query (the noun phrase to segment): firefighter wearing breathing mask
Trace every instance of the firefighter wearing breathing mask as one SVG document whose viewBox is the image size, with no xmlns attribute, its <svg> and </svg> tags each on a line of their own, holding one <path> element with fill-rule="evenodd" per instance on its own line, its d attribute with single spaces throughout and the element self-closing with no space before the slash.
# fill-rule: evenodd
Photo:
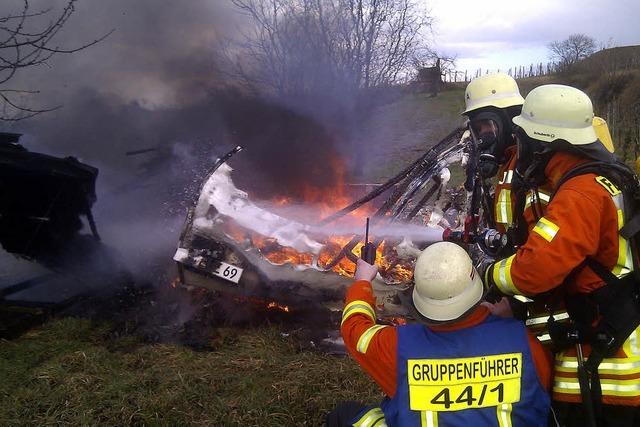
<svg viewBox="0 0 640 427">
<path fill-rule="evenodd" d="M 512 119 L 520 114 L 524 99 L 521 95 L 516 81 L 509 75 L 499 73 L 480 76 L 469 83 L 465 91 L 465 109 L 463 113 L 469 120 L 470 128 L 479 144 L 478 170 L 483 179 L 497 178 L 494 196 L 493 211 L 487 223 L 502 233 L 510 232 L 510 241 L 516 245 L 526 242 L 528 224 L 535 223 L 543 214 L 550 197 L 551 190 L 541 185 L 532 190 L 527 191 L 517 184 L 518 176 L 514 174 L 516 166 L 516 142 L 512 123 Z M 611 154 L 615 151 L 606 121 L 599 117 L 594 117 L 592 123 L 598 139 Z"/>
<path fill-rule="evenodd" d="M 520 115 L 514 118 L 518 149 L 516 173 L 531 190 L 543 185 L 554 190 L 543 215 L 533 227 L 526 241 L 515 254 L 492 264 L 481 274 L 490 291 L 504 295 L 522 295 L 532 297 L 545 293 L 566 307 L 571 319 L 570 323 L 560 326 L 552 321 L 548 327 L 555 344 L 561 350 L 556 355 L 553 395 L 561 425 L 638 426 L 637 408 L 640 404 L 640 310 L 638 306 L 637 256 L 632 229 L 637 210 L 628 188 L 637 188 L 635 177 L 625 166 L 618 163 L 596 134 L 592 103 L 586 94 L 575 88 L 562 85 L 545 85 L 532 90 L 526 98 Z"/>
<path fill-rule="evenodd" d="M 483 291 L 482 282 L 468 254 L 458 245 L 448 242 L 440 242 L 427 247 L 417 259 L 414 271 L 414 289 L 408 304 L 417 323 L 395 326 L 379 324 L 376 320 L 376 302 L 371 283 L 378 271 L 375 266 L 359 259 L 354 283 L 348 291 L 342 316 L 341 331 L 347 349 L 364 370 L 380 385 L 386 396 L 381 405 L 368 407 L 353 403 L 341 405 L 327 420 L 327 425 L 372 426 L 546 426 L 551 401 L 547 392 L 551 378 L 551 359 L 542 346 L 518 320 L 493 316 L 482 303 Z"/>
<path fill-rule="evenodd" d="M 543 214 L 550 197 L 550 191 L 542 185 L 534 190 L 528 190 L 517 182 L 517 177 L 514 173 L 516 166 L 516 142 L 511 119 L 520 114 L 524 99 L 520 94 L 517 82 L 509 75 L 498 73 L 481 76 L 471 81 L 465 91 L 465 110 L 463 114 L 467 116 L 479 150 L 478 168 L 483 179 L 497 178 L 492 201 L 493 212 L 485 213 L 485 224 L 503 234 L 508 234 L 511 245 L 503 249 L 503 253 L 510 255 L 515 247 L 525 242 L 529 229 L 528 225 L 536 222 Z M 550 345 L 550 338 L 546 328 L 549 308 L 542 297 L 534 303 L 530 301 L 525 304 L 521 301 L 510 299 L 509 303 L 517 317 L 525 321 L 527 326 L 538 338 L 542 343 Z M 569 315 L 560 307 L 554 307 L 554 318 L 558 321 L 566 320 Z"/>
<path fill-rule="evenodd" d="M 465 110 L 462 114 L 468 117 L 470 128 L 479 144 L 477 148 L 479 152 L 477 168 L 482 179 L 490 179 L 497 176 L 498 182 L 496 187 L 494 209 L 487 222 L 503 233 L 513 224 L 513 199 L 511 186 L 515 164 L 516 149 L 511 120 L 520 113 L 524 100 L 514 79 L 506 74 L 497 73 L 485 75 L 472 80 L 468 85 L 465 91 Z"/>
</svg>

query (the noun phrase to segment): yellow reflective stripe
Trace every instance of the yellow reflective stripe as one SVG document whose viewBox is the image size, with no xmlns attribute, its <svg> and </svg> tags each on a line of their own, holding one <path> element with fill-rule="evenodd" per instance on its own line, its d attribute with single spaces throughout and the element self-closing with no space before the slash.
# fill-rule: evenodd
<svg viewBox="0 0 640 427">
<path fill-rule="evenodd" d="M 437 427 L 438 425 L 438 413 L 433 411 L 421 411 L 420 414 L 421 423 L 421 427 Z"/>
<path fill-rule="evenodd" d="M 533 231 L 537 233 L 549 242 L 551 242 L 559 230 L 559 226 L 550 221 L 543 217 L 542 216 L 533 229 Z"/>
<path fill-rule="evenodd" d="M 603 396 L 614 396 L 631 397 L 640 395 L 640 383 L 637 379 L 621 380 L 614 380 L 606 378 L 600 378 L 601 387 Z M 578 378 L 563 378 L 557 377 L 554 383 L 553 391 L 557 393 L 574 394 L 580 394 L 580 388 Z"/>
<path fill-rule="evenodd" d="M 557 376 L 558 379 L 554 380 L 553 392 L 557 393 L 574 394 L 580 394 L 580 387 L 577 379 L 570 378 L 566 378 L 562 377 L 560 380 Z"/>
<path fill-rule="evenodd" d="M 384 418 L 384 414 L 383 417 L 374 422 L 371 427 L 388 427 L 385 419 Z"/>
<path fill-rule="evenodd" d="M 348 304 L 345 307 L 342 315 L 341 326 L 347 318 L 356 313 L 361 313 L 366 315 L 371 318 L 371 320 L 375 322 L 376 318 L 374 309 L 371 305 L 364 301 L 356 300 Z"/>
<path fill-rule="evenodd" d="M 359 420 L 352 424 L 355 427 L 388 427 L 384 418 L 384 414 L 381 408 L 377 407 L 370 410 L 363 415 Z"/>
<path fill-rule="evenodd" d="M 615 196 L 621 193 L 621 191 L 612 183 L 606 177 L 602 176 L 599 176 L 595 178 L 597 182 L 601 185 L 613 196 Z"/>
<path fill-rule="evenodd" d="M 640 356 L 639 338 L 638 337 L 640 333 L 640 328 L 633 331 L 623 345 L 623 350 L 627 356 Z"/>
<path fill-rule="evenodd" d="M 618 238 L 618 256 L 616 264 L 611 271 L 615 275 L 618 277 L 622 277 L 633 271 L 633 260 L 630 246 L 628 241 L 619 235 Z M 623 208 L 624 204 L 623 194 L 619 192 L 612 196 L 612 200 L 617 209 L 617 215 L 618 231 L 624 226 L 624 212 Z"/>
<path fill-rule="evenodd" d="M 511 275 L 511 265 L 515 256 L 514 254 L 510 257 L 502 260 L 497 263 L 493 265 L 493 281 L 502 293 L 506 295 L 512 295 L 520 293 L 513 282 Z"/>
<path fill-rule="evenodd" d="M 602 374 L 625 375 L 640 373 L 640 360 L 634 359 L 607 358 L 599 365 L 598 372 Z M 577 358 L 566 356 L 560 360 L 556 360 L 555 365 L 556 371 L 563 372 L 576 372 L 578 367 Z"/>
<path fill-rule="evenodd" d="M 629 357 L 621 358 L 606 358 L 600 363 L 599 368 L 600 373 L 615 375 L 627 375 L 640 373 L 640 350 L 639 346 L 640 326 L 634 330 L 624 342 L 622 347 L 625 353 Z M 556 354 L 555 367 L 556 371 L 569 372 L 576 372 L 578 364 L 576 356 L 568 356 L 563 352 Z"/>
<path fill-rule="evenodd" d="M 512 405 L 510 404 L 501 404 L 496 407 L 498 423 L 500 427 L 511 427 L 512 425 L 511 419 Z"/>
<path fill-rule="evenodd" d="M 531 205 L 536 199 L 537 198 L 541 203 L 541 204 L 546 205 L 550 202 L 550 195 L 547 194 L 539 191 L 536 198 L 536 193 L 534 191 L 530 191 L 526 196 L 525 209 L 528 209 Z"/>
<path fill-rule="evenodd" d="M 615 266 L 613 267 L 612 272 L 615 275 L 620 278 L 628 274 L 633 270 L 631 248 L 626 239 L 619 235 L 618 238 L 618 258 Z"/>
<path fill-rule="evenodd" d="M 624 224 L 624 214 L 622 209 L 618 209 L 617 212 L 617 218 L 618 226 L 618 230 L 621 230 Z"/>
<path fill-rule="evenodd" d="M 511 194 L 511 190 L 506 189 L 502 189 L 499 194 L 497 203 L 496 208 L 496 222 L 503 224 L 511 225 L 513 221 L 512 216 Z"/>
<path fill-rule="evenodd" d="M 357 351 L 364 354 L 367 350 L 370 343 L 375 334 L 382 329 L 388 327 L 385 325 L 374 325 L 366 330 L 359 338 L 356 347 Z"/>
</svg>

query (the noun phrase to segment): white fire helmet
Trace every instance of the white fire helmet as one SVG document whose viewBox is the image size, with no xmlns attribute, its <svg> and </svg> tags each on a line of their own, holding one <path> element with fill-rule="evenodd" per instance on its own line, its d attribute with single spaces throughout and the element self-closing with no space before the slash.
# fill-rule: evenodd
<svg viewBox="0 0 640 427">
<path fill-rule="evenodd" d="M 438 321 L 448 321 L 457 319 L 477 304 L 481 300 L 483 293 L 483 286 L 482 281 L 474 267 L 468 254 L 462 247 L 450 242 L 438 242 L 426 248 L 417 259 L 414 271 L 414 287 L 412 297 L 415 308 L 420 314 L 428 319 Z"/>
<path fill-rule="evenodd" d="M 520 93 L 516 81 L 509 75 L 501 73 L 483 75 L 474 79 L 467 85 L 465 92 L 465 109 L 464 114 L 487 107 L 506 108 L 523 104 L 524 100 Z"/>
<path fill-rule="evenodd" d="M 563 85 L 552 84 L 537 87 L 530 92 L 525 99 L 521 114 L 513 119 L 513 123 L 521 127 L 530 138 L 549 143 L 559 139 L 564 140 L 573 145 L 584 145 L 594 143 L 598 138 L 594 129 L 593 122 L 594 115 L 592 103 L 588 96 L 580 90 L 572 87 Z"/>
</svg>

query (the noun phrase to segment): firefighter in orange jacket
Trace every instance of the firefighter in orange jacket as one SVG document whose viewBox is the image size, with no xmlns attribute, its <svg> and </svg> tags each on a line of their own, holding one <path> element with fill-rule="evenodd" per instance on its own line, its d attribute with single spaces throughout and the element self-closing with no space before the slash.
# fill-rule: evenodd
<svg viewBox="0 0 640 427">
<path fill-rule="evenodd" d="M 578 341 L 565 345 L 566 349 L 556 354 L 553 399 L 559 403 L 560 413 L 565 425 L 586 425 L 591 422 L 614 426 L 634 425 L 634 417 L 640 404 L 640 349 L 638 329 L 633 330 L 616 352 L 602 361 L 590 385 L 579 377 L 579 371 L 592 351 L 585 339 L 593 325 L 604 324 L 608 316 L 629 316 L 629 324 L 636 316 L 637 305 L 628 303 L 636 297 L 633 284 L 626 282 L 624 286 L 609 286 L 607 281 L 630 279 L 634 264 L 630 242 L 618 234 L 625 221 L 623 194 L 606 176 L 595 173 L 579 174 L 564 181 L 563 177 L 577 166 L 593 160 L 613 162 L 613 157 L 599 142 L 593 127 L 593 108 L 589 97 L 578 89 L 561 85 L 545 85 L 535 89 L 526 97 L 521 114 L 512 120 L 517 125 L 518 153 L 517 171 L 532 188 L 542 184 L 554 189 L 555 193 L 547 206 L 544 216 L 538 220 L 524 245 L 520 246 L 515 254 L 489 266 L 484 274 L 485 283 L 505 295 L 534 296 L 551 292 L 566 305 L 576 328 L 569 336 Z M 585 409 L 571 403 L 581 402 L 583 396 L 594 401 L 586 403 Z"/>
<path fill-rule="evenodd" d="M 541 345 L 525 328 L 520 321 L 491 315 L 488 308 L 481 304 L 483 294 L 482 283 L 467 253 L 461 247 L 449 242 L 439 242 L 425 249 L 417 260 L 414 273 L 415 284 L 412 296 L 412 309 L 419 323 L 400 326 L 389 326 L 376 323 L 375 300 L 370 282 L 376 276 L 377 268 L 359 259 L 354 283 L 348 291 L 342 316 L 341 331 L 346 347 L 359 364 L 380 386 L 387 396 L 379 407 L 365 407 L 349 406 L 350 413 L 328 418 L 327 425 L 382 426 L 459 426 L 546 426 L 550 403 L 548 392 L 551 376 L 550 358 Z"/>
<path fill-rule="evenodd" d="M 465 92 L 465 110 L 463 114 L 469 118 L 470 127 L 479 143 L 478 148 L 479 152 L 478 167 L 482 178 L 487 179 L 498 176 L 492 203 L 493 211 L 489 213 L 485 212 L 485 222 L 489 228 L 494 228 L 503 234 L 508 234 L 511 244 L 517 246 L 525 242 L 528 232 L 528 224 L 534 224 L 543 214 L 550 197 L 550 191 L 542 186 L 530 191 L 520 191 L 514 187 L 516 160 L 516 142 L 511 119 L 520 114 L 524 99 L 521 95 L 516 81 L 507 74 L 498 73 L 484 75 L 474 79 L 467 85 Z M 510 300 L 519 317 L 523 318 L 528 328 L 545 344 L 549 344 L 550 340 L 546 327 L 549 312 L 544 299 L 540 297 L 536 303 L 526 303 Z M 553 316 L 558 321 L 567 319 L 569 315 L 559 307 Z M 514 250 L 510 247 L 504 249 L 510 253 Z"/>
<path fill-rule="evenodd" d="M 524 99 L 520 94 L 516 81 L 509 75 L 498 73 L 485 75 L 474 79 L 468 84 L 465 90 L 465 110 L 462 114 L 468 117 L 471 130 L 478 141 L 478 170 L 482 179 L 490 179 L 497 175 L 498 183 L 496 187 L 494 209 L 487 221 L 490 227 L 494 227 L 504 234 L 513 224 L 513 198 L 511 186 L 516 155 L 516 148 L 511 119 L 520 114 Z"/>
</svg>

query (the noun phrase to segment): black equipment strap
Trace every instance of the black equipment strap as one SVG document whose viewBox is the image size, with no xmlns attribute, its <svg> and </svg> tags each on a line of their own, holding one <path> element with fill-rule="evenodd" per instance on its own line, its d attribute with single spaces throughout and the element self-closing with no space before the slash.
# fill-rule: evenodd
<svg viewBox="0 0 640 427">
<path fill-rule="evenodd" d="M 638 299 L 638 288 L 640 284 L 640 270 L 636 237 L 640 230 L 640 209 L 638 209 L 638 182 L 632 171 L 624 164 L 596 161 L 583 164 L 571 170 L 560 179 L 550 199 L 552 199 L 563 184 L 573 177 L 589 173 L 605 176 L 612 181 L 623 193 L 625 218 L 624 225 L 620 231 L 620 235 L 630 242 L 633 261 L 633 274 L 624 279 L 620 279 L 599 262 L 589 256 L 575 271 L 587 266 L 605 282 L 606 286 L 591 293 L 602 314 L 602 319 L 594 331 L 591 345 L 592 349 L 587 361 L 578 371 L 579 382 L 586 412 L 599 423 L 602 418 L 602 392 L 598 368 L 603 359 L 619 348 L 633 331 L 640 325 L 640 307 Z"/>
</svg>

